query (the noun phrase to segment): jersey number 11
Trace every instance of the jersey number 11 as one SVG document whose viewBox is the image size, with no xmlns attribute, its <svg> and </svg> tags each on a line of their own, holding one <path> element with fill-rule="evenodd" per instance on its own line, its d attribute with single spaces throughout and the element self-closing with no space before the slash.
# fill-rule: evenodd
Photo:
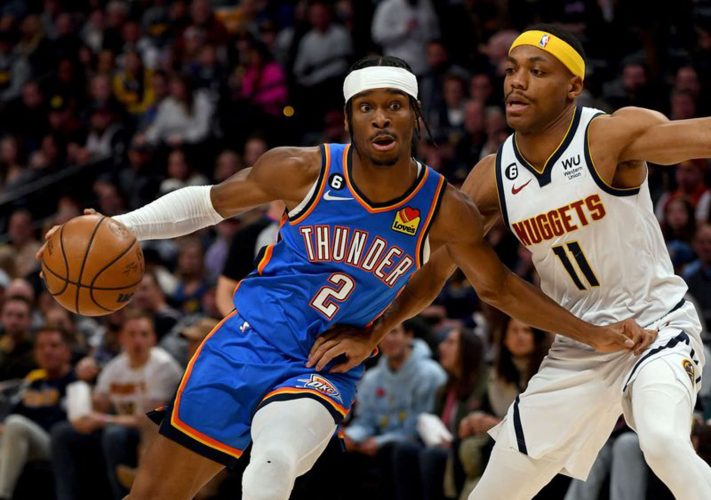
<svg viewBox="0 0 711 500">
<path fill-rule="evenodd" d="M 566 244 L 567 252 L 563 245 L 555 246 L 551 248 L 558 258 L 576 286 L 580 290 L 585 290 L 588 288 L 583 283 L 568 256 L 569 252 L 577 263 L 580 270 L 584 276 L 590 287 L 598 287 L 599 283 L 581 248 L 577 242 L 571 242 Z"/>
</svg>

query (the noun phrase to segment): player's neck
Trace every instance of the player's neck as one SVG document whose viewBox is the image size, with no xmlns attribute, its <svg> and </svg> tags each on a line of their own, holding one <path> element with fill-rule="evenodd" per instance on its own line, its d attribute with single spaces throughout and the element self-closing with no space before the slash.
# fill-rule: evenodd
<svg viewBox="0 0 711 500">
<path fill-rule="evenodd" d="M 541 169 L 545 166 L 546 162 L 561 144 L 569 130 L 576 110 L 576 106 L 574 102 L 564 108 L 560 114 L 544 126 L 535 130 L 527 131 L 516 131 L 515 139 L 517 148 L 526 160 L 536 168 Z"/>
<path fill-rule="evenodd" d="M 417 163 L 412 157 L 401 158 L 393 166 L 376 166 L 369 160 L 362 157 L 356 149 L 352 157 L 352 181 L 358 188 L 372 203 L 386 203 L 403 195 L 413 184 L 418 177 Z"/>
</svg>

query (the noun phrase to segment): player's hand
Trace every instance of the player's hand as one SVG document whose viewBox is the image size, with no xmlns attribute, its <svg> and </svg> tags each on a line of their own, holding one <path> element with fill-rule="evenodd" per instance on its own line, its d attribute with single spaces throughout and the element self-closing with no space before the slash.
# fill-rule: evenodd
<svg viewBox="0 0 711 500">
<path fill-rule="evenodd" d="M 370 356 L 376 347 L 371 340 L 370 331 L 345 325 L 338 325 L 317 338 L 310 352 L 306 366 L 310 368 L 315 366 L 316 371 L 321 371 L 334 359 L 342 355 L 346 357 L 346 361 L 332 367 L 329 371 L 333 373 L 344 373 L 358 365 Z"/>
<path fill-rule="evenodd" d="M 623 350 L 628 350 L 633 351 L 636 356 L 644 351 L 647 347 L 653 343 L 657 335 L 657 331 L 653 330 L 645 330 L 632 319 L 627 319 L 601 328 L 589 343 L 594 348 L 600 352 L 615 352 Z"/>
<path fill-rule="evenodd" d="M 60 230 L 61 225 L 55 225 L 46 232 L 45 237 L 45 241 L 36 253 L 34 258 L 39 262 L 41 262 L 42 256 L 46 248 L 47 242 L 56 231 Z M 84 209 L 84 215 L 89 215 L 98 214 L 97 210 L 91 209 Z M 44 273 L 40 272 L 40 277 L 44 278 L 43 274 Z"/>
</svg>

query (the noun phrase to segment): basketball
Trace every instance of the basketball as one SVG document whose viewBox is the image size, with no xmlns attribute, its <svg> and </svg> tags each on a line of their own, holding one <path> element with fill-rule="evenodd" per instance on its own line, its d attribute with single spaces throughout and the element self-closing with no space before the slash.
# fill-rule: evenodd
<svg viewBox="0 0 711 500">
<path fill-rule="evenodd" d="M 42 257 L 41 266 L 47 289 L 57 302 L 70 311 L 87 316 L 103 316 L 120 309 L 128 304 L 141 280 L 144 272 L 144 261 L 141 248 L 137 240 L 122 224 L 106 216 L 92 214 L 77 217 L 64 224 L 48 238 Z"/>
</svg>

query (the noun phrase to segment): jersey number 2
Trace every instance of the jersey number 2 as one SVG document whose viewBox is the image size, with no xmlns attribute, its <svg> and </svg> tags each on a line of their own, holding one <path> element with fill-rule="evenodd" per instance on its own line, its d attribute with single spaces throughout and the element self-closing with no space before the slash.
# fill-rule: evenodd
<svg viewBox="0 0 711 500">
<path fill-rule="evenodd" d="M 571 242 L 566 245 L 569 253 L 573 256 L 580 270 L 591 287 L 598 287 L 599 283 L 581 248 L 577 242 Z M 576 286 L 580 290 L 585 290 L 586 286 L 582 282 L 577 272 L 574 268 L 569 258 L 563 245 L 551 247 L 554 253 L 559 258 L 565 269 L 570 276 Z"/>
<path fill-rule="evenodd" d="M 315 295 L 309 304 L 316 309 L 328 319 L 331 320 L 341 307 L 336 303 L 343 302 L 348 299 L 355 287 L 355 280 L 350 276 L 343 273 L 333 273 L 328 279 L 329 284 L 322 287 L 316 295 Z"/>
</svg>

